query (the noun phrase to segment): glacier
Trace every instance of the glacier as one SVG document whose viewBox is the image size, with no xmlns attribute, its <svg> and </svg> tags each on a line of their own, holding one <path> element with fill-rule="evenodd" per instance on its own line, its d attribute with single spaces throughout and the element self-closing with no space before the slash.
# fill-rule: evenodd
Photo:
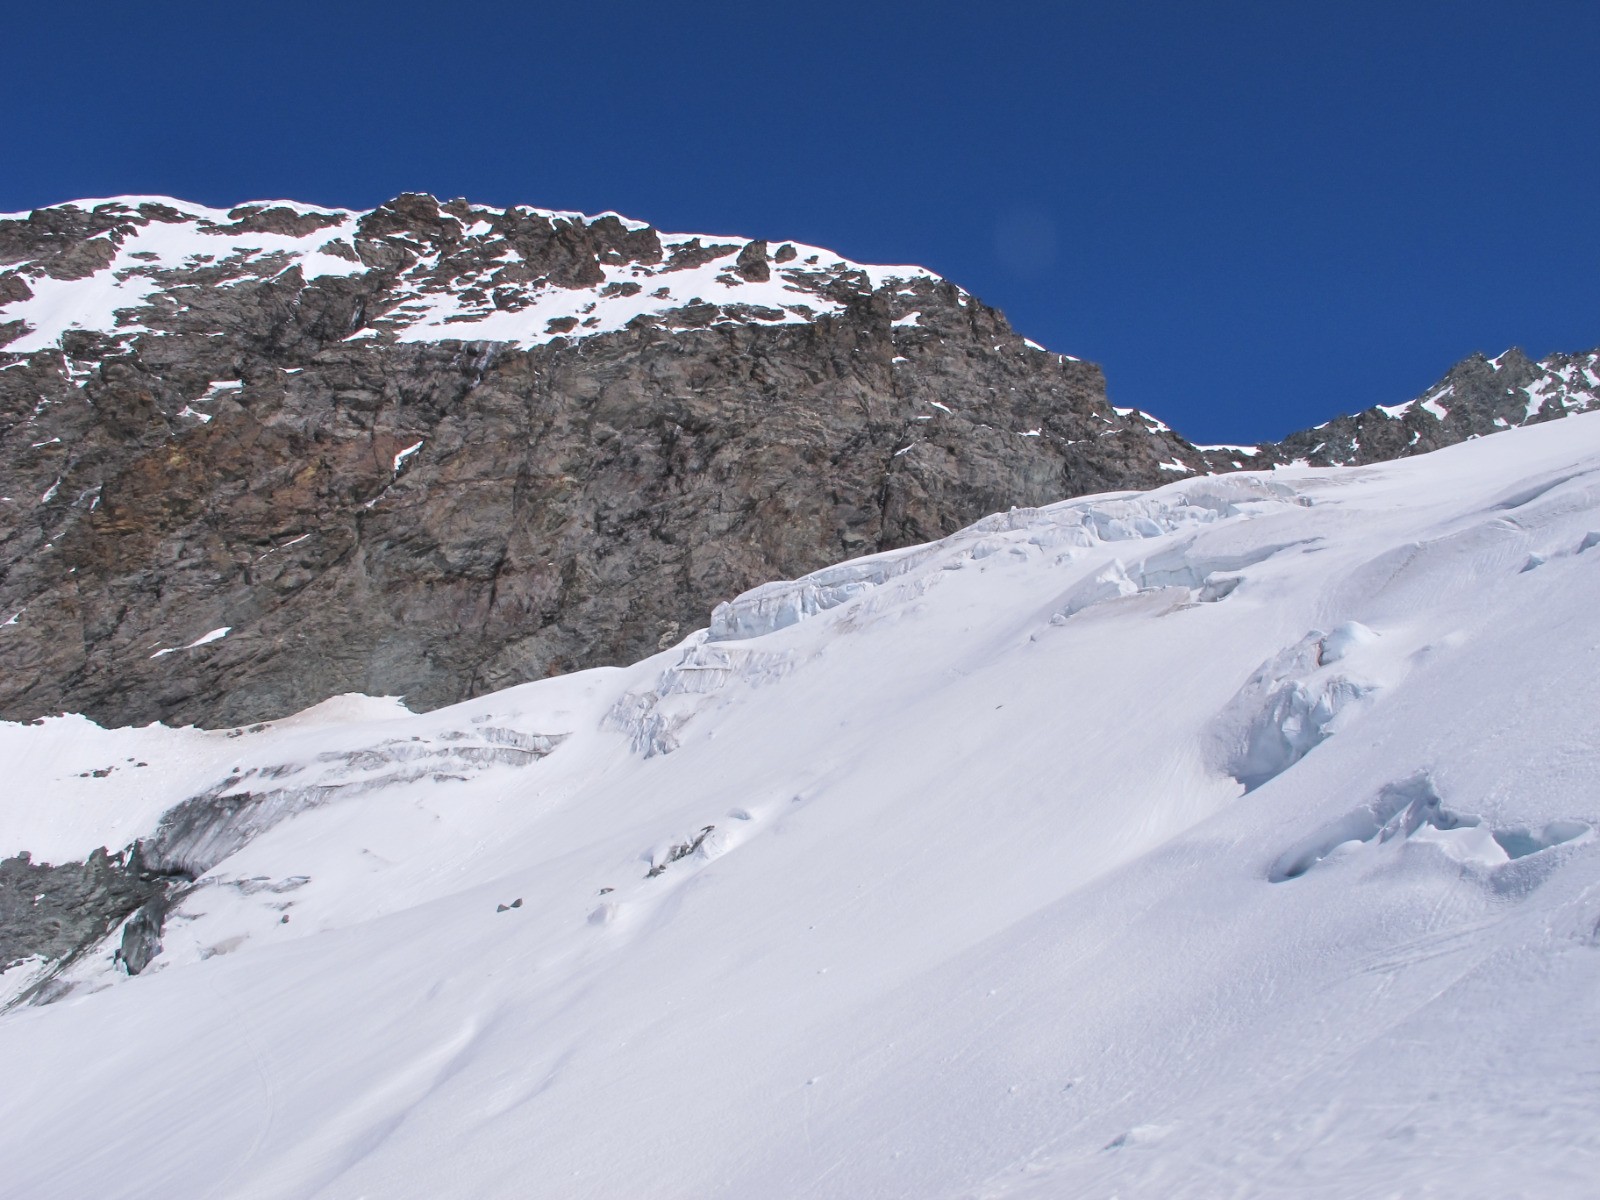
<svg viewBox="0 0 1600 1200">
<path fill-rule="evenodd" d="M 76 715 L 0 726 L 0 854 L 59 864 L 135 847 L 173 879 L 165 903 L 64 961 L 29 958 L 1 972 L 0 1194 L 38 1200 L 128 1197 L 1170 1197 L 1589 1196 L 1600 1173 L 1600 620 L 1600 412 L 1379 465 L 1185 477 L 1163 487 L 998 514 L 942 540 L 765 585 L 718 608 L 704 629 L 638 663 L 543 680 L 422 714 L 391 697 L 338 697 L 294 717 L 236 729 L 102 728 Z M 135 976 L 121 948 L 140 941 L 153 951 Z"/>
</svg>

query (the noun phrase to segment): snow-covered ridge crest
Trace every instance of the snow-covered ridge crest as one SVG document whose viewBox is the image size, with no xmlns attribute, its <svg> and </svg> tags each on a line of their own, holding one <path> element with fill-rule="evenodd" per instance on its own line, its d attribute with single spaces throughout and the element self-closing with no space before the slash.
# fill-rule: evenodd
<svg viewBox="0 0 1600 1200">
<path fill-rule="evenodd" d="M 503 209 L 410 195 L 365 212 L 279 201 L 250 202 L 224 211 L 157 195 L 86 200 L 0 218 L 0 346 L 12 354 L 51 348 L 73 330 L 120 338 L 167 329 L 191 286 L 230 286 L 279 280 L 296 271 L 301 285 L 379 272 L 385 279 L 380 305 L 348 337 L 405 341 L 490 341 L 526 347 L 614 332 L 640 322 L 700 326 L 729 322 L 797 325 L 841 310 L 850 294 L 878 289 L 893 281 L 936 280 L 922 267 L 861 265 L 813 245 L 664 232 L 614 213 L 591 215 L 521 206 Z"/>
<path fill-rule="evenodd" d="M 333 214 L 345 216 L 360 215 L 358 211 L 331 206 L 314 205 L 288 199 L 269 199 L 246 200 L 225 210 L 165 195 L 149 194 L 126 194 L 114 196 L 70 200 L 32 210 L 0 213 L 0 221 L 28 221 L 35 213 L 69 209 L 92 211 L 99 209 L 137 211 L 141 206 L 148 205 L 172 209 L 188 217 L 220 227 L 235 223 L 243 210 L 287 209 L 300 214 Z"/>
</svg>

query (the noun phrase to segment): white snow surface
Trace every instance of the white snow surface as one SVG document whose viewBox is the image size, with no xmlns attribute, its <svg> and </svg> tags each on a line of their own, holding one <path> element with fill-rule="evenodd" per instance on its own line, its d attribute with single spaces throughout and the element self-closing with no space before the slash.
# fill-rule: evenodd
<svg viewBox="0 0 1600 1200">
<path fill-rule="evenodd" d="M 844 274 L 857 273 L 875 290 L 892 281 L 939 278 L 923 267 L 860 265 L 819 247 L 789 242 L 796 254 L 787 262 L 773 263 L 768 281 L 749 281 L 731 270 L 748 238 L 662 233 L 658 235 L 667 259 L 655 266 L 635 262 L 602 266 L 606 280 L 592 287 L 570 288 L 548 283 L 495 288 L 518 295 L 519 303 L 505 310 L 484 291 L 497 271 L 518 259 L 510 248 L 483 268 L 439 279 L 442 251 L 424 252 L 396 281 L 393 307 L 346 340 L 368 339 L 388 335 L 405 342 L 454 340 L 502 342 L 526 347 L 618 331 L 641 315 L 657 315 L 706 301 L 743 313 L 736 319 L 771 324 L 797 324 L 842 311 L 845 305 L 818 293 L 820 287 Z M 112 205 L 137 219 L 141 203 L 174 208 L 184 219 L 131 224 L 106 266 L 82 279 L 58 280 L 35 268 L 25 275 L 32 297 L 0 305 L 0 324 L 23 321 L 27 331 L 4 347 L 7 353 L 25 353 L 57 346 L 68 331 L 80 329 L 128 337 L 145 330 L 138 313 L 167 289 L 156 273 L 205 265 L 226 267 L 230 280 L 260 279 L 298 268 L 304 280 L 365 273 L 356 253 L 359 213 L 274 200 L 251 205 L 322 214 L 338 222 L 301 236 L 233 231 L 229 212 L 157 195 L 73 201 L 80 210 Z M 474 206 L 472 223 L 462 225 L 463 245 L 494 243 L 492 220 L 508 210 Z M 726 247 L 719 257 L 697 267 L 672 269 L 672 251 L 697 243 Z M 522 206 L 519 210 L 557 221 L 592 222 L 598 217 Z M 647 229 L 646 223 L 620 218 L 631 229 Z M 916 313 L 894 324 L 916 326 Z M 0 220 L 27 219 L 24 214 L 0 214 Z M 726 314 L 713 323 L 733 323 Z"/>
<path fill-rule="evenodd" d="M 1228 475 L 1000 514 L 942 540 L 762 587 L 717 609 L 710 629 L 631 667 L 579 672 L 415 716 L 396 701 L 346 697 L 250 730 L 101 729 L 77 716 L 0 727 L 2 849 L 54 862 L 153 833 L 163 810 L 209 790 L 261 799 L 255 838 L 213 863 L 167 921 L 163 953 L 135 979 L 110 963 L 114 941 L 68 970 L 65 998 L 0 1016 L 2 1193 L 34 1200 L 130 1197 L 1189 1197 L 1592 1196 L 1600 1167 L 1600 621 L 1600 413 L 1377 466 Z M 0 978 L 13 993 L 40 968 L 24 963 Z"/>
</svg>

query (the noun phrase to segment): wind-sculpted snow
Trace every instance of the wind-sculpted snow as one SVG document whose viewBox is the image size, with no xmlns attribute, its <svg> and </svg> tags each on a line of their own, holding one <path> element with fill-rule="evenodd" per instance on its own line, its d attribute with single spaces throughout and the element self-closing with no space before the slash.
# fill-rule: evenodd
<svg viewBox="0 0 1600 1200">
<path fill-rule="evenodd" d="M 1593 611 L 1600 578 L 1600 413 L 1378 466 L 1231 475 L 998 513 L 936 541 L 749 590 L 635 664 L 545 679 L 426 713 L 350 696 L 283 720 L 222 730 L 98 727 L 78 717 L 0 726 L 4 921 L 34 922 L 34 895 L 67 865 L 54 914 L 132 858 L 91 852 L 136 845 L 171 876 L 154 896 L 123 887 L 110 925 L 63 925 L 63 938 L 9 939 L 0 1047 L 11 1085 L 0 1093 L 4 1191 L 35 1200 L 191 1195 L 436 1197 L 1149 1197 L 1588 1197 L 1600 1165 L 1600 838 L 1600 648 Z M 181 647 L 228 622 L 216 618 L 158 644 Z"/>
<path fill-rule="evenodd" d="M 1282 504 L 1302 502 L 1289 487 L 1270 479 L 1242 477 L 1202 481 L 1172 495 L 1069 501 L 1043 508 L 1011 510 L 985 519 L 939 542 L 852 560 L 791 581 L 767 583 L 715 608 L 707 637 L 714 642 L 761 637 L 815 615 L 863 598 L 892 581 L 908 581 L 896 593 L 898 600 L 926 590 L 943 571 L 956 570 L 1003 552 L 1028 562 L 1031 549 L 1051 554 L 1057 565 L 1073 562 L 1081 552 L 1110 543 L 1148 540 L 1221 520 L 1246 517 Z M 1240 570 L 1273 555 L 1284 547 L 1257 548 L 1207 559 L 1188 544 L 1168 549 L 1129 576 L 1120 559 L 1109 565 L 1105 581 L 1097 577 L 1079 585 L 1081 599 L 1064 601 L 1071 612 L 1110 597 L 1166 586 L 1189 587 L 1219 599 L 1230 587 L 1212 576 Z"/>
<path fill-rule="evenodd" d="M 152 838 L 141 843 L 144 860 L 154 870 L 196 878 L 274 825 L 298 813 L 343 797 L 423 780 L 435 783 L 464 782 L 485 768 L 496 765 L 524 766 L 549 754 L 563 738 L 486 726 L 464 730 L 447 730 L 433 738 L 411 735 L 348 751 L 324 751 L 308 763 L 288 762 L 244 769 L 166 813 Z"/>
</svg>

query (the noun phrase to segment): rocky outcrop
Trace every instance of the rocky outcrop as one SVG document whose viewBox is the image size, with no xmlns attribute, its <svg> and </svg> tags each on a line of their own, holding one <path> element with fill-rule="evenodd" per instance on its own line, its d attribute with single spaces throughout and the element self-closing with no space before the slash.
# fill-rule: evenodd
<svg viewBox="0 0 1600 1200">
<path fill-rule="evenodd" d="M 103 940 L 120 921 L 165 894 L 169 880 L 142 862 L 136 849 L 111 855 L 102 847 L 83 861 L 58 864 L 35 863 L 26 852 L 0 861 L 0 971 L 32 958 L 47 962 L 64 961 Z"/>
<path fill-rule="evenodd" d="M 1143 416 L 1109 408 L 1098 368 L 1030 345 L 961 288 L 917 268 L 863 268 L 813 247 L 668 235 L 620 218 L 490 210 L 409 195 L 364 215 L 260 204 L 222 213 L 166 201 L 123 201 L 52 209 L 0 224 L 0 280 L 22 298 L 0 310 L 12 333 L 0 365 L 0 716 L 13 719 L 72 709 L 114 724 L 160 720 L 218 726 L 283 715 L 342 691 L 400 695 L 427 708 L 542 675 L 639 658 L 704 623 L 713 605 L 767 579 L 796 576 L 844 557 L 936 538 L 996 509 L 1167 481 L 1189 444 Z"/>
<path fill-rule="evenodd" d="M 1421 402 L 1359 414 L 1270 446 L 1197 448 L 1145 413 L 1109 407 L 1100 369 L 1018 338 L 1000 313 L 920 267 L 868 267 L 798 243 L 666 234 L 634 220 L 404 196 L 364 214 L 275 202 L 215 211 L 160 197 L 81 202 L 0 221 L 0 719 L 78 710 L 106 723 L 165 721 L 218 727 L 281 716 L 343 691 L 398 695 L 424 709 L 547 674 L 640 658 L 704 624 L 713 606 L 771 578 L 792 578 L 856 555 L 936 539 L 991 512 L 1105 490 L 1146 488 L 1194 473 L 1294 463 L 1362 462 L 1419 451 L 1593 402 L 1596 356 L 1532 364 L 1517 354 L 1468 361 Z"/>
<path fill-rule="evenodd" d="M 162 950 L 161 936 L 169 902 L 167 895 L 162 892 L 148 901 L 125 923 L 119 947 L 115 954 L 115 960 L 130 976 L 140 974 Z"/>
</svg>

